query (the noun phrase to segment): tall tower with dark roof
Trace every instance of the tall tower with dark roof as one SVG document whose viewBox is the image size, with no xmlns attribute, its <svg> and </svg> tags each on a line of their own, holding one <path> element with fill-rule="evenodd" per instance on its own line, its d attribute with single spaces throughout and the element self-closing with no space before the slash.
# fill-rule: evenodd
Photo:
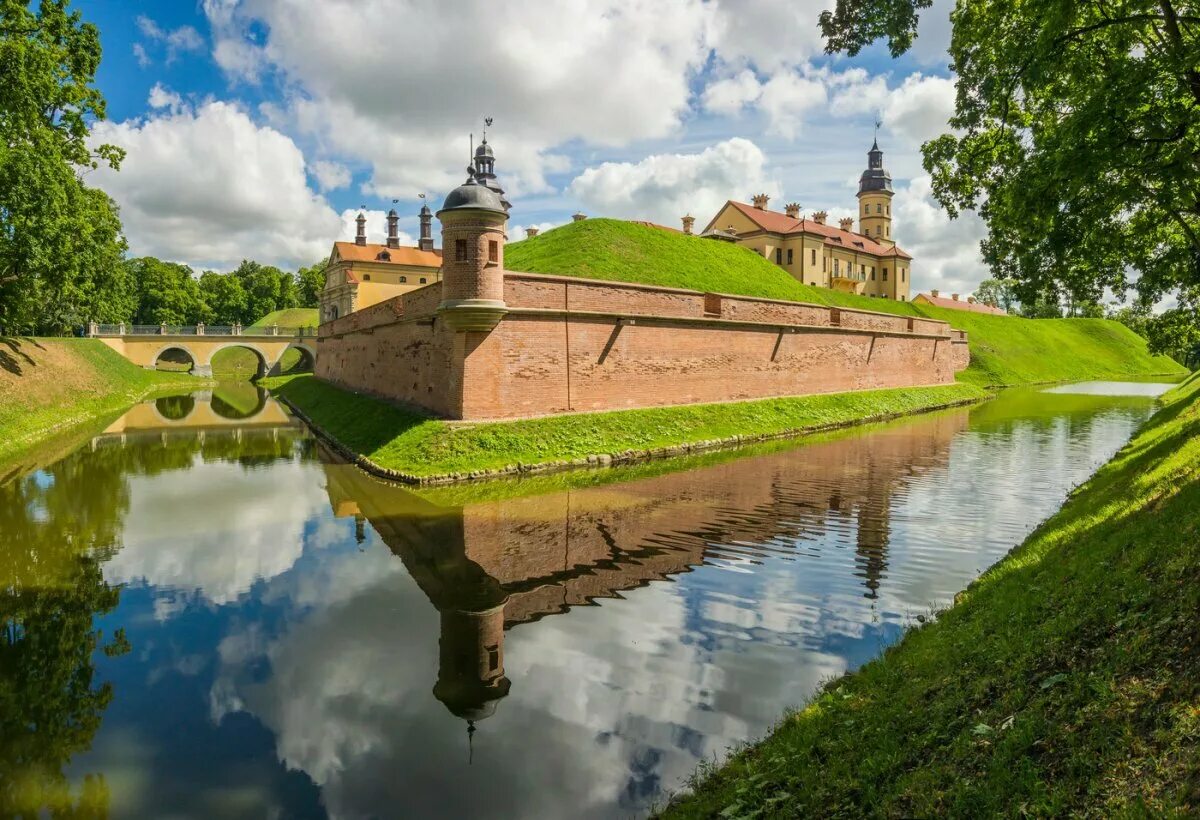
<svg viewBox="0 0 1200 820">
<path fill-rule="evenodd" d="M 883 153 L 876 140 L 868 153 L 868 168 L 861 174 L 858 194 L 860 233 L 884 245 L 894 246 L 895 242 L 891 235 L 891 203 L 894 193 L 891 176 L 883 165 Z"/>
</svg>

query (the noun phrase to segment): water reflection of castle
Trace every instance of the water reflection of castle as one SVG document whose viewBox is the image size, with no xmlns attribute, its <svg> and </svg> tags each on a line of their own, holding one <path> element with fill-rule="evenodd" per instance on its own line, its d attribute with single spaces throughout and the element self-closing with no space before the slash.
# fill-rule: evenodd
<svg viewBox="0 0 1200 820">
<path fill-rule="evenodd" d="M 336 516 L 354 516 L 360 529 L 369 520 L 440 613 L 439 670 L 433 693 L 453 714 L 472 722 L 489 716 L 509 690 L 503 655 L 505 630 L 683 572 L 708 560 L 760 558 L 772 551 L 793 550 L 836 529 L 855 545 L 855 569 L 869 598 L 875 598 L 886 577 L 891 499 L 910 477 L 947 463 L 951 438 L 967 426 L 967 411 L 932 416 L 865 435 L 851 434 L 768 455 L 739 458 L 694 469 L 594 487 L 447 507 L 403 487 L 381 483 L 355 468 L 326 457 L 327 490 Z"/>
</svg>

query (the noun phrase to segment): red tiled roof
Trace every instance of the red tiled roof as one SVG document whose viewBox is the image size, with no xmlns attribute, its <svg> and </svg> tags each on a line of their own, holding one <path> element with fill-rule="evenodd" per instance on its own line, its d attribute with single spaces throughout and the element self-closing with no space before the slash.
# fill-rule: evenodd
<svg viewBox="0 0 1200 820">
<path fill-rule="evenodd" d="M 1007 315 L 1003 309 L 985 304 L 977 301 L 973 302 L 965 299 L 956 299 L 921 293 L 914 297 L 914 301 L 920 299 L 926 301 L 933 306 L 951 309 L 996 315 Z"/>
<path fill-rule="evenodd" d="M 765 231 L 784 235 L 805 233 L 826 237 L 826 243 L 852 250 L 865 252 L 877 256 L 891 256 L 906 259 L 913 259 L 910 255 L 897 246 L 884 245 L 860 234 L 848 231 L 844 231 L 837 227 L 821 224 L 809 219 L 796 219 L 781 213 L 764 209 L 760 209 L 748 204 L 730 200 L 727 204 L 734 207 Z"/>
<path fill-rule="evenodd" d="M 395 248 L 390 248 L 383 244 L 371 244 L 359 245 L 353 242 L 334 242 L 339 259 L 351 262 L 373 262 L 381 264 L 392 264 L 440 268 L 442 261 L 440 250 L 426 251 L 410 246 Z M 379 255 L 386 251 L 390 259 L 378 259 Z"/>
</svg>

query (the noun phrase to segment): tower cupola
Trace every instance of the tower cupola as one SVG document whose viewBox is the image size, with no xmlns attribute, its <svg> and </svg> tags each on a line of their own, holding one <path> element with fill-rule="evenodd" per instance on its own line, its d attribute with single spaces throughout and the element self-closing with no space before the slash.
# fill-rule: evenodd
<svg viewBox="0 0 1200 820">
<path fill-rule="evenodd" d="M 360 211 L 356 218 L 356 231 L 355 244 L 361 246 L 366 245 L 366 231 L 365 227 L 367 219 L 364 213 Z"/>
<path fill-rule="evenodd" d="M 894 191 L 890 174 L 883 166 L 883 154 L 876 139 L 868 153 L 868 168 L 861 174 L 858 195 L 860 233 L 881 244 L 888 245 L 895 245 L 891 232 L 891 217 L 890 208 Z"/>
<path fill-rule="evenodd" d="M 399 248 L 398 223 L 399 219 L 398 214 L 394 208 L 387 213 L 387 241 L 386 243 L 388 248 Z"/>
<path fill-rule="evenodd" d="M 423 200 L 419 215 L 420 230 L 418 246 L 421 251 L 433 251 L 433 242 L 431 230 L 432 216 L 432 211 Z M 424 194 L 420 195 L 424 200 Z"/>
</svg>

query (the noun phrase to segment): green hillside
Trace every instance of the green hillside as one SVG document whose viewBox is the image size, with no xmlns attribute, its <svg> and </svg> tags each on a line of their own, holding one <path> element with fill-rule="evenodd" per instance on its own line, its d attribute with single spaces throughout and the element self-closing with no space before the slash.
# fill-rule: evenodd
<svg viewBox="0 0 1200 820">
<path fill-rule="evenodd" d="M 274 311 L 257 320 L 251 327 L 258 328 L 277 326 L 284 328 L 315 328 L 318 324 L 318 310 L 313 308 L 293 308 Z"/>
<path fill-rule="evenodd" d="M 1030 320 L 1018 317 L 986 315 L 859 296 L 802 284 L 779 267 L 744 247 L 608 218 L 587 220 L 568 224 L 505 247 L 505 267 L 510 270 L 632 282 L 731 294 L 793 300 L 941 319 L 969 334 L 973 365 L 959 378 L 982 386 L 1181 373 L 1182 369 L 1167 357 L 1149 355 L 1144 340 L 1116 321 L 1093 319 Z"/>
</svg>

